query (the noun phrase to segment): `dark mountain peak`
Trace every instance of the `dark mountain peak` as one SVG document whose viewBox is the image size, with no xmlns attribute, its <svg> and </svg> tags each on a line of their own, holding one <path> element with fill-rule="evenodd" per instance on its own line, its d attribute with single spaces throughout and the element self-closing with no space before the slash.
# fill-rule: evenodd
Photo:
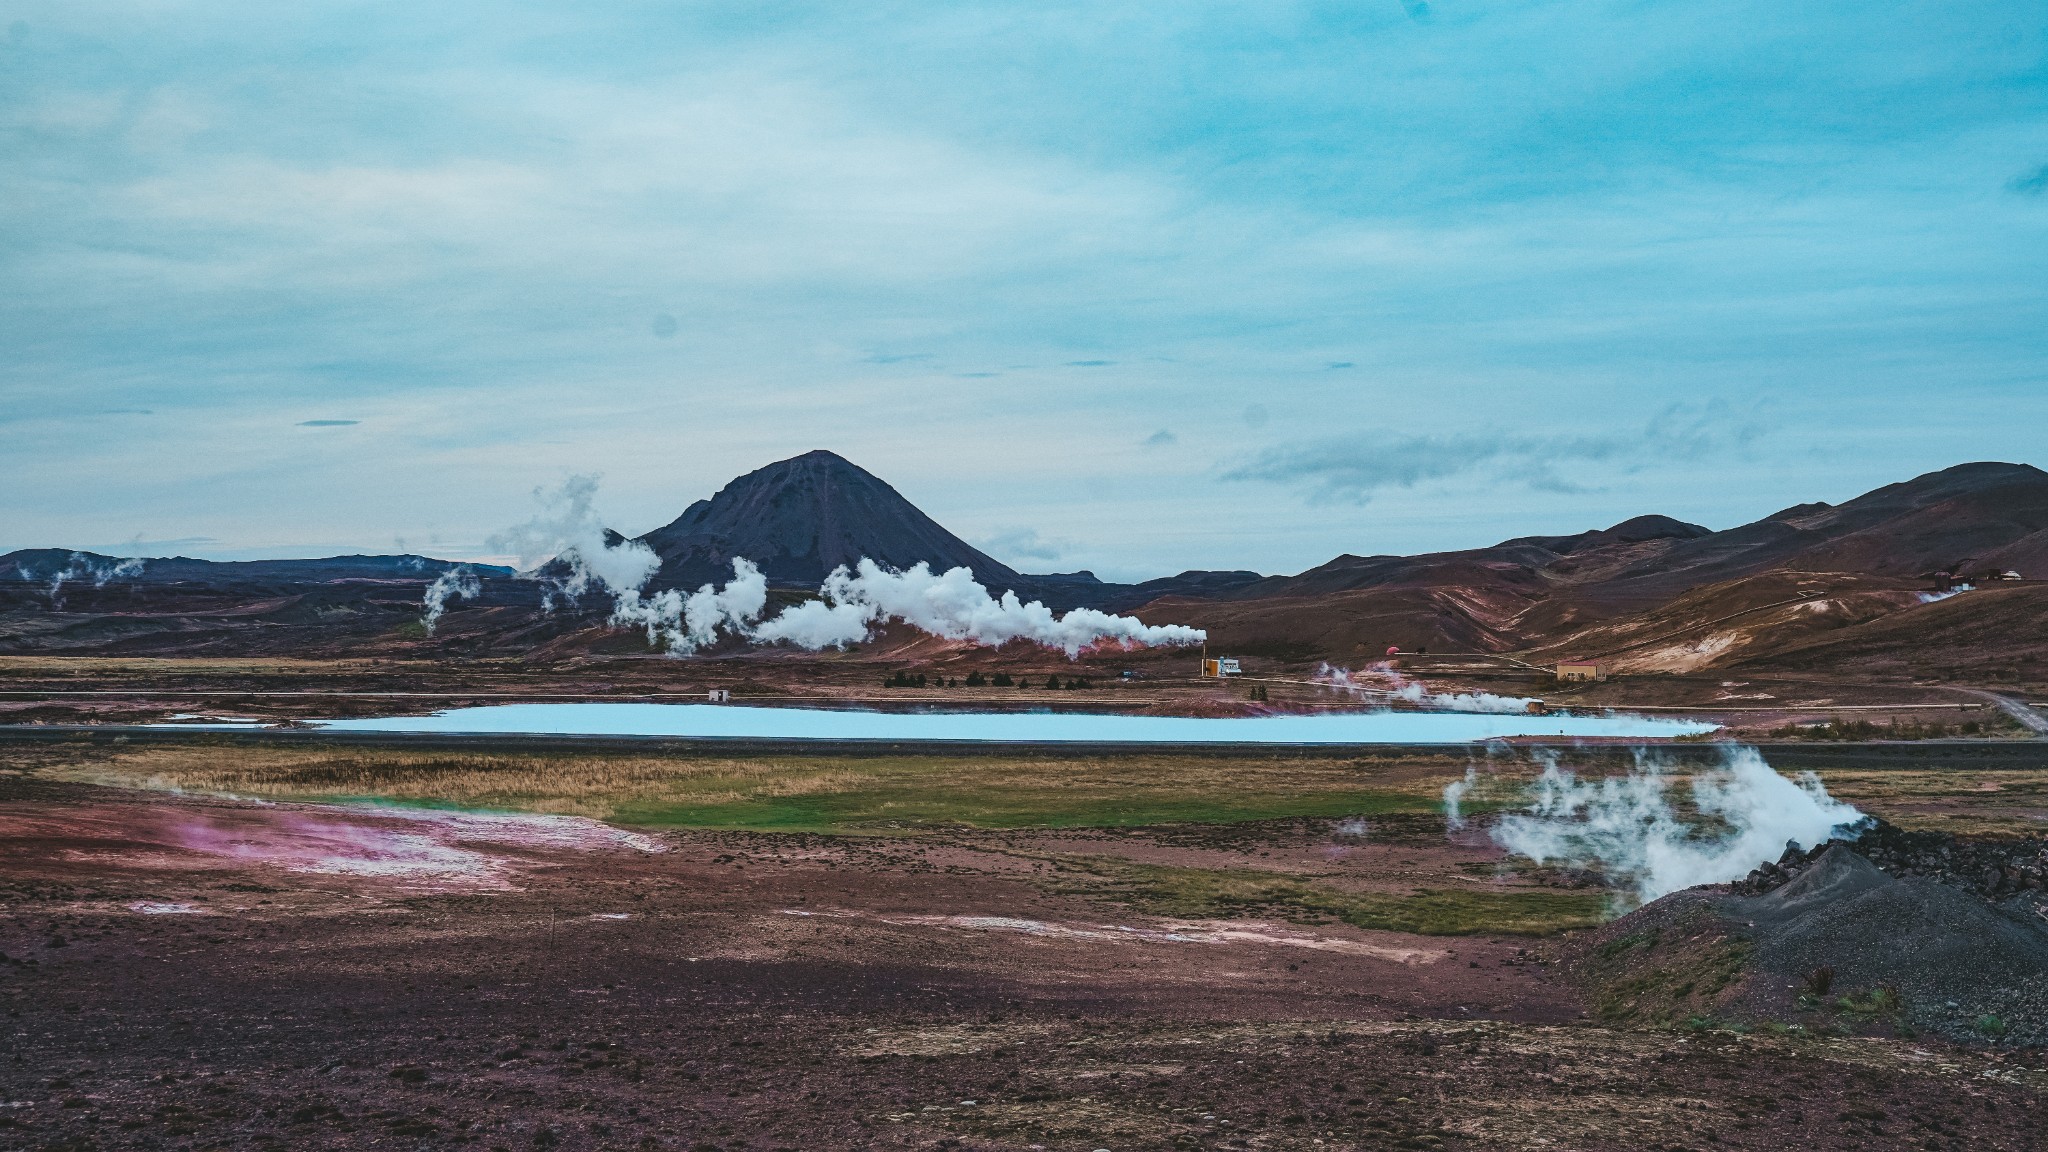
<svg viewBox="0 0 2048 1152">
<path fill-rule="evenodd" d="M 1763 518 L 1757 523 L 1789 523 L 1829 511 L 1834 507 L 1826 502 L 1809 502 L 1788 507 Z"/>
<path fill-rule="evenodd" d="M 1625 520 L 1605 530 L 1605 535 L 1626 544 L 1659 539 L 1694 539 L 1712 534 L 1712 529 L 1659 514 L 1647 514 Z"/>
<path fill-rule="evenodd" d="M 1640 543 L 1657 540 L 1689 540 L 1712 534 L 1712 529 L 1656 514 L 1646 514 L 1627 519 L 1609 528 L 1591 530 L 1567 536 L 1538 536 L 1514 538 L 1495 545 L 1493 552 L 1532 546 L 1561 556 L 1607 545 Z"/>
<path fill-rule="evenodd" d="M 761 467 L 732 481 L 709 499 L 695 502 L 674 522 L 640 537 L 663 559 L 656 586 L 688 587 L 729 578 L 734 557 L 751 559 L 776 585 L 816 587 L 835 567 L 854 564 L 864 557 L 900 570 L 925 561 L 936 571 L 965 566 L 995 591 L 1024 584 L 1013 570 L 962 541 L 925 515 L 883 480 L 834 452 L 817 450 Z"/>
<path fill-rule="evenodd" d="M 1918 507 L 1958 498 L 2004 492 L 2016 487 L 2033 488 L 2048 486 L 2048 474 L 2030 465 L 1988 461 L 1963 464 L 1924 474 L 1909 480 L 1876 489 L 1841 505 L 1844 510 L 1859 507 Z"/>
</svg>

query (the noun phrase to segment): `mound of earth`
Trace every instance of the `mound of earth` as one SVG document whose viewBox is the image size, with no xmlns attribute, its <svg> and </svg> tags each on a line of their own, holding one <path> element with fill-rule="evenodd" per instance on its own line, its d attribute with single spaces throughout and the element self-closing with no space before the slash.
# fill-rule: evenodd
<svg viewBox="0 0 2048 1152">
<path fill-rule="evenodd" d="M 1887 874 L 1901 878 L 1927 878 L 1970 889 L 1993 901 L 2048 888 L 2048 839 L 2037 837 L 1996 840 L 1966 840 L 1948 833 L 1909 831 L 1878 819 L 1852 840 L 1832 840 L 1805 852 L 1792 843 L 1778 862 L 1761 865 L 1733 888 L 1742 895 L 1760 895 L 1788 883 L 1819 862 L 1833 845 L 1860 855 Z"/>
<path fill-rule="evenodd" d="M 1566 967 L 1587 986 L 1595 1010 L 1609 1022 L 1670 1025 L 1718 1019 L 1836 1031 L 1934 1032 L 1955 1039 L 1980 1039 L 2025 1046 L 2048 1044 L 2048 908 L 2039 889 L 2019 889 L 1998 902 L 1980 895 L 1968 873 L 1893 875 L 1845 842 L 1832 842 L 1792 865 L 1767 866 L 1742 884 L 1694 888 L 1660 899 L 1571 945 Z M 1902 872 L 1915 869 L 1909 858 L 1889 853 Z"/>
</svg>

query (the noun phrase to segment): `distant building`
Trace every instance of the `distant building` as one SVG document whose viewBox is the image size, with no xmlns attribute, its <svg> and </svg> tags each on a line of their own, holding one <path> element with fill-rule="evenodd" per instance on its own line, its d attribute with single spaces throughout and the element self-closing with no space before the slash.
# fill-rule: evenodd
<svg viewBox="0 0 2048 1152">
<path fill-rule="evenodd" d="M 1596 662 L 1580 661 L 1559 662 L 1556 666 L 1555 673 L 1557 680 L 1587 682 L 1602 681 L 1606 680 L 1606 669 Z"/>
<path fill-rule="evenodd" d="M 1240 674 L 1241 670 L 1239 660 L 1232 658 L 1209 658 L 1202 661 L 1202 675 L 1206 677 L 1221 677 Z"/>
<path fill-rule="evenodd" d="M 1993 574 L 1988 578 L 2000 581 L 2019 581 L 2023 579 L 2020 573 L 2014 570 L 2003 570 Z"/>
<path fill-rule="evenodd" d="M 724 689 L 711 689 L 707 695 L 709 701 L 713 703 L 729 703 L 731 699 L 731 694 L 730 690 Z"/>
</svg>

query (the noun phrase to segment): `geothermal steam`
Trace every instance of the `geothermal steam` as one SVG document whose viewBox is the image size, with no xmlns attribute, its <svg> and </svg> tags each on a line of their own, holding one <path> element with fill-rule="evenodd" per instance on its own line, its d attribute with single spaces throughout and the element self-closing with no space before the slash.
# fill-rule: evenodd
<svg viewBox="0 0 2048 1152">
<path fill-rule="evenodd" d="M 131 578 L 143 572 L 146 561 L 141 558 L 127 558 L 115 563 L 103 564 L 84 553 L 72 552 L 65 566 L 49 576 L 49 593 L 53 605 L 62 607 L 61 589 L 65 583 L 89 579 L 96 589 L 116 579 Z M 29 566 L 17 564 L 16 569 L 22 580 L 33 581 L 41 579 Z"/>
<path fill-rule="evenodd" d="M 1089 647 L 1111 643 L 1124 647 L 1198 644 L 1207 637 L 1204 631 L 1178 625 L 1149 626 L 1134 618 L 1082 608 L 1057 616 L 1041 602 L 1022 602 L 1013 591 L 993 598 L 965 566 L 934 575 L 922 561 L 904 572 L 892 572 L 863 557 L 854 573 L 842 567 L 831 573 L 820 590 L 824 599 L 794 606 L 755 629 L 753 635 L 762 641 L 792 643 L 812 650 L 863 641 L 878 624 L 897 619 L 936 636 L 994 646 L 1019 638 L 1064 651 L 1072 658 Z"/>
<path fill-rule="evenodd" d="M 650 644 L 684 655 L 714 643 L 723 634 L 817 650 L 864 641 L 878 625 L 897 619 L 939 637 L 994 645 L 1021 638 L 1077 656 L 1084 649 L 1107 643 L 1124 647 L 1198 644 L 1206 638 L 1204 631 L 1177 625 L 1149 626 L 1134 618 L 1078 608 L 1058 617 L 1041 602 L 1022 602 L 1012 591 L 993 598 L 964 566 L 936 575 L 922 562 L 903 572 L 890 571 L 863 557 L 853 572 L 842 566 L 829 575 L 820 590 L 822 599 L 794 606 L 757 625 L 766 607 L 767 587 L 764 575 L 746 558 L 734 558 L 734 577 L 722 589 L 706 584 L 687 596 L 673 589 L 649 594 L 646 587 L 661 561 L 647 545 L 605 532 L 594 510 L 596 478 L 577 475 L 554 494 L 535 491 L 546 510 L 526 524 L 488 540 L 494 549 L 518 554 L 529 575 L 544 582 L 543 608 L 550 610 L 559 599 L 573 604 L 594 585 L 613 597 L 612 625 L 644 628 Z"/>
<path fill-rule="evenodd" d="M 1503 848 L 1541 863 L 1562 863 L 1581 867 L 1597 864 L 1629 885 L 1644 903 L 1683 888 L 1740 879 L 1761 862 L 1777 860 L 1790 840 L 1810 847 L 1837 835 L 1846 836 L 1867 819 L 1860 811 L 1829 796 L 1817 776 L 1808 771 L 1791 780 L 1773 770 L 1753 747 L 1731 748 L 1720 768 L 1693 774 L 1690 792 L 1699 819 L 1690 823 L 1674 810 L 1668 799 L 1670 785 L 1658 763 L 1641 757 L 1628 776 L 1582 781 L 1548 755 L 1529 808 L 1504 817 L 1491 835 Z M 1471 775 L 1445 789 L 1446 807 L 1451 813 L 1474 781 Z"/>
<path fill-rule="evenodd" d="M 459 565 L 442 572 L 427 588 L 423 600 L 425 612 L 421 622 L 429 635 L 433 634 L 440 618 L 445 613 L 448 599 L 457 596 L 474 599 L 481 593 L 480 584 L 477 577 L 468 567 Z"/>
<path fill-rule="evenodd" d="M 646 544 L 607 533 L 593 508 L 598 483 L 593 476 L 573 476 L 555 494 L 535 490 L 546 510 L 523 525 L 488 539 L 489 547 L 518 554 L 529 575 L 543 582 L 543 609 L 550 611 L 559 600 L 574 604 L 594 586 L 613 597 L 610 625 L 644 629 L 649 643 L 680 655 L 714 642 L 722 629 L 741 634 L 766 606 L 766 582 L 755 566 L 743 558 L 734 560 L 735 576 L 721 591 L 708 584 L 687 596 L 674 589 L 647 595 L 644 587 L 661 565 L 658 557 Z M 551 556 L 554 562 L 543 567 L 533 567 Z"/>
<path fill-rule="evenodd" d="M 1322 663 L 1315 676 L 1315 681 L 1365 699 L 1376 699 L 1389 703 L 1397 700 L 1443 711 L 1483 713 L 1524 713 L 1537 701 L 1533 698 L 1506 697 L 1484 692 L 1467 694 L 1431 693 L 1422 682 L 1405 677 L 1387 663 L 1383 662 L 1358 672 Z"/>
</svg>

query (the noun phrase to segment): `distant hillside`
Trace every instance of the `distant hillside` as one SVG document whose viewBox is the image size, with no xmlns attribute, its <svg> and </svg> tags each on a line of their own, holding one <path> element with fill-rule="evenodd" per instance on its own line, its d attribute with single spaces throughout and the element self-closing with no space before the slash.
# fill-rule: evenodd
<svg viewBox="0 0 2048 1152">
<path fill-rule="evenodd" d="M 482 575 L 511 576 L 511 568 L 496 565 L 466 564 L 415 555 L 351 555 L 320 558 L 223 562 L 181 557 L 131 558 L 54 548 L 20 550 L 0 555 L 0 581 L 47 583 L 62 577 L 64 581 L 90 583 L 114 578 L 125 584 L 172 584 L 323 583 L 352 580 L 429 581 L 450 568 L 464 565 Z"/>
<path fill-rule="evenodd" d="M 1359 663 L 1388 649 L 1508 653 L 1540 663 L 1568 656 L 1596 657 L 1625 672 L 1684 672 L 1727 667 L 1809 669 L 1840 660 L 1870 669 L 2016 666 L 2048 657 L 2040 639 L 2039 586 L 2024 583 L 1931 602 L 1944 574 L 2013 570 L 2037 580 L 2048 574 L 2048 473 L 2024 464 L 1971 463 L 1886 486 L 1837 506 L 1806 503 L 1724 532 L 1654 514 L 1571 535 L 1517 537 L 1489 547 L 1410 556 L 1344 555 L 1296 575 L 1195 571 L 1137 584 L 1107 584 L 1089 573 L 1023 574 L 954 536 L 873 474 L 830 452 L 815 451 L 750 472 L 641 539 L 662 559 L 655 587 L 691 587 L 728 578 L 733 557 L 750 558 L 783 590 L 813 590 L 833 568 L 868 557 L 890 567 L 969 568 L 984 585 L 1064 609 L 1085 606 L 1209 629 L 1212 650 L 1285 661 Z M 603 626 L 610 605 L 601 594 L 542 606 L 540 586 L 501 567 L 471 565 L 483 579 L 478 595 L 455 600 L 432 638 L 418 624 L 424 587 L 453 563 L 412 555 L 221 563 L 178 557 L 141 561 L 52 548 L 0 555 L 0 652 L 471 653 L 548 659 L 598 651 L 645 651 L 643 640 Z"/>
<path fill-rule="evenodd" d="M 1785 643 L 1817 644 L 1815 635 L 1921 605 L 1912 590 L 1933 588 L 1935 572 L 2012 569 L 2038 578 L 2048 573 L 2048 474 L 2028 465 L 1986 462 L 1962 465 L 1875 490 L 1838 506 L 1803 504 L 1720 533 L 1661 516 L 1641 516 L 1606 529 L 1569 536 L 1516 538 L 1485 548 L 1410 556 L 1344 556 L 1294 576 L 1271 577 L 1202 598 L 1179 592 L 1147 607 L 1146 618 L 1211 628 L 1214 645 L 1231 649 L 1357 660 L 1390 647 L 1615 657 L 1626 668 L 1685 670 L 1756 657 Z M 1815 604 L 1784 605 L 1803 594 Z"/>
</svg>

